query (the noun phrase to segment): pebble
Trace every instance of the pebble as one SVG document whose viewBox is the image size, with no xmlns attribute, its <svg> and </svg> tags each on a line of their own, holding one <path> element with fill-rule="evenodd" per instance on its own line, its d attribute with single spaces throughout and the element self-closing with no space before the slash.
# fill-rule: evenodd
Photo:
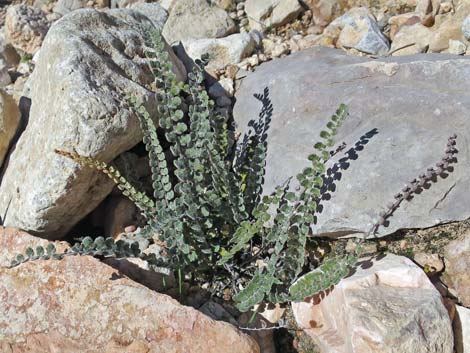
<svg viewBox="0 0 470 353">
<path fill-rule="evenodd" d="M 464 55 L 467 49 L 467 46 L 462 42 L 458 40 L 454 40 L 450 39 L 449 42 L 449 46 L 448 51 L 450 54 L 463 55 Z"/>
</svg>

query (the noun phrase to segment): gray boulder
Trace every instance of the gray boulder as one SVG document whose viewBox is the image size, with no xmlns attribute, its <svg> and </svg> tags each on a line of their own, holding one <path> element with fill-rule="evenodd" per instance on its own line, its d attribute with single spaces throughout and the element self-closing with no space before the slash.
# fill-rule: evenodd
<svg viewBox="0 0 470 353">
<path fill-rule="evenodd" d="M 349 105 L 350 116 L 339 130 L 336 139 L 339 145 L 344 141 L 347 145 L 346 149 L 335 156 L 327 165 L 331 170 L 328 176 L 329 190 L 325 191 L 313 230 L 315 234 L 329 236 L 368 235 L 378 215 L 402 188 L 441 159 L 445 152 L 448 135 L 457 133 L 458 162 L 451 173 L 446 173 L 428 185 L 409 202 L 403 202 L 385 226 L 378 229 L 377 236 L 383 236 L 399 229 L 428 227 L 447 222 L 467 219 L 470 215 L 470 200 L 467 196 L 470 188 L 468 142 L 470 138 L 470 122 L 468 115 L 470 104 L 470 58 L 447 55 L 421 55 L 373 60 L 361 57 L 348 56 L 340 50 L 317 47 L 262 65 L 243 80 L 236 96 L 234 116 L 240 131 L 259 113 L 260 105 L 253 95 L 269 88 L 274 110 L 268 136 L 268 150 L 264 192 L 269 193 L 290 176 L 294 176 L 310 162 L 305 158 L 314 151 L 313 144 L 319 140 L 319 135 L 340 103 Z M 292 186 L 297 186 L 294 178 Z"/>
<path fill-rule="evenodd" d="M 176 0 L 173 4 L 169 13 L 169 17 L 163 29 L 163 34 L 168 43 L 173 44 L 181 40 L 189 38 L 217 38 L 224 37 L 235 32 L 237 27 L 226 11 L 214 5 L 210 5 L 206 0 Z"/>
<path fill-rule="evenodd" d="M 128 107 L 125 98 L 135 95 L 150 103 L 154 100 L 154 95 L 144 87 L 151 83 L 153 78 L 143 58 L 142 39 L 137 29 L 140 24 L 149 23 L 147 18 L 134 10 L 118 9 L 105 12 L 87 9 L 73 11 L 55 23 L 46 36 L 31 82 L 31 97 L 32 103 L 28 126 L 18 141 L 0 186 L 0 215 L 6 212 L 5 225 L 15 226 L 50 239 L 63 237 L 72 226 L 96 207 L 112 189 L 112 182 L 101 174 L 54 153 L 54 149 L 70 151 L 109 162 L 123 152 L 131 148 L 141 140 L 141 132 L 137 118 Z M 170 49 L 170 56 L 179 79 L 184 78 L 186 71 Z"/>
</svg>

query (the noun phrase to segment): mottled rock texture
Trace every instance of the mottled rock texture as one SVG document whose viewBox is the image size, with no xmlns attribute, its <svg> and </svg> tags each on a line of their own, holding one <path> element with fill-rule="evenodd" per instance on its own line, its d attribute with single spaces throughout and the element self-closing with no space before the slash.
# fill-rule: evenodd
<svg viewBox="0 0 470 353">
<path fill-rule="evenodd" d="M 344 279 L 327 295 L 317 296 L 304 302 L 293 303 L 292 306 L 297 323 L 305 330 L 321 348 L 322 352 L 335 353 L 453 353 L 453 338 L 451 321 L 439 293 L 429 280 L 424 272 L 409 259 L 389 254 L 385 258 L 361 261 L 351 276 Z"/>
<path fill-rule="evenodd" d="M 46 14 L 42 11 L 33 7 L 22 4 L 11 6 L 9 6 L 5 18 L 5 32 L 7 40 L 16 48 L 33 55 L 41 46 L 43 40 L 49 28 L 49 24 L 46 18 Z"/>
<path fill-rule="evenodd" d="M 194 309 L 183 306 L 168 296 L 160 294 L 130 280 L 111 267 L 90 256 L 67 257 L 62 260 L 39 260 L 10 269 L 0 268 L 0 351 L 15 353 L 31 352 L 92 353 L 104 352 L 111 353 L 154 353 L 197 352 L 258 353 L 259 349 L 255 341 L 228 323 L 215 321 Z M 0 230 L 1 259 L 3 258 L 4 246 L 8 246 L 10 257 L 13 250 L 20 251 L 24 243 L 31 243 L 34 238 L 24 233 Z M 23 236 L 25 241 L 17 240 Z"/>
</svg>

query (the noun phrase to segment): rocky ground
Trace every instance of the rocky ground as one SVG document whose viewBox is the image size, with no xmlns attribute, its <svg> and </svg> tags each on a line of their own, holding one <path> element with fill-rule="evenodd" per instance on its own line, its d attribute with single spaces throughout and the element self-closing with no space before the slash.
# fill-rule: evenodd
<svg viewBox="0 0 470 353">
<path fill-rule="evenodd" d="M 320 131 L 340 103 L 347 103 L 351 115 L 336 136 L 343 148 L 330 160 L 319 211 L 312 229 L 322 251 L 307 255 L 317 259 L 356 248 L 355 237 L 366 238 L 365 247 L 371 257 L 362 259 L 353 272 L 330 292 L 287 307 L 267 308 L 249 324 L 251 313 L 240 314 L 227 302 L 208 297 L 201 289 L 186 286 L 184 298 L 179 295 L 171 278 L 164 280 L 140 260 L 99 260 L 89 257 L 69 257 L 61 261 L 39 261 L 0 271 L 0 352 L 313 352 L 356 353 L 369 352 L 470 353 L 470 198 L 470 122 L 468 116 L 470 105 L 470 0 L 163 0 L 151 3 L 138 0 L 30 0 L 0 3 L 0 226 L 0 266 L 6 266 L 11 258 L 26 247 L 55 241 L 64 249 L 76 237 L 93 234 L 117 237 L 142 225 L 138 210 L 103 176 L 53 154 L 54 149 L 71 150 L 109 162 L 130 162 L 142 184 L 147 183 L 150 172 L 141 143 L 140 126 L 122 99 L 132 94 L 151 102 L 154 98 L 145 87 L 153 79 L 143 60 L 142 41 L 135 29 L 144 22 L 161 29 L 178 80 L 185 80 L 196 59 L 208 52 L 206 86 L 220 113 L 234 126 L 234 140 L 257 115 L 261 106 L 253 96 L 268 87 L 274 110 L 269 130 L 265 182 L 266 193 L 308 164 L 307 157 Z M 447 137 L 457 133 L 457 161 L 421 187 L 376 230 L 374 226 L 397 192 L 408 192 L 411 183 L 446 154 Z M 277 329 L 246 330 L 242 327 L 262 328 L 282 325 Z"/>
</svg>

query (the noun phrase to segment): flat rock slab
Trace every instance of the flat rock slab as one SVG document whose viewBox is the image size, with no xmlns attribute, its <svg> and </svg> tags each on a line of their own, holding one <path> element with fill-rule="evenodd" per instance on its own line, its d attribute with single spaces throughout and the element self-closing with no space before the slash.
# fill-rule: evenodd
<svg viewBox="0 0 470 353">
<path fill-rule="evenodd" d="M 113 187 L 112 181 L 99 173 L 54 153 L 54 149 L 64 150 L 110 162 L 120 154 L 136 145 L 141 140 L 142 134 L 138 118 L 128 106 L 126 99 L 135 95 L 145 102 L 155 102 L 153 92 L 144 88 L 154 80 L 144 57 L 143 39 L 138 30 L 141 25 L 150 23 L 149 19 L 134 10 L 120 9 L 103 12 L 87 9 L 73 11 L 53 24 L 45 39 L 31 81 L 31 97 L 32 103 L 28 125 L 19 140 L 11 156 L 0 187 L 0 215 L 6 214 L 4 224 L 17 227 L 50 239 L 61 239 L 76 223 L 90 212 L 103 200 Z M 170 55 L 177 75 L 180 79 L 185 77 L 184 67 L 169 48 Z"/>
<path fill-rule="evenodd" d="M 444 157 L 448 135 L 457 134 L 458 162 L 451 173 L 445 173 L 409 202 L 403 202 L 390 219 L 386 227 L 380 227 L 376 235 L 383 236 L 403 228 L 417 228 L 428 227 L 442 223 L 467 219 L 470 215 L 470 200 L 467 196 L 470 189 L 469 164 L 470 118 L 468 113 L 470 109 L 470 59 L 451 55 L 431 54 L 377 60 L 347 55 L 340 50 L 318 47 L 297 53 L 285 58 L 264 64 L 243 80 L 237 94 L 234 115 L 239 130 L 244 131 L 250 119 L 255 119 L 261 104 L 253 97 L 253 93 L 261 93 L 265 87 L 269 88 L 274 110 L 268 136 L 268 150 L 264 193 L 270 193 L 277 186 L 310 164 L 306 157 L 314 151 L 313 144 L 319 140 L 319 135 L 341 102 L 349 106 L 350 116 L 339 130 L 336 139 L 338 145 L 345 141 L 347 148 L 329 161 L 329 168 L 341 161 L 339 169 L 329 174 L 330 189 L 323 194 L 314 229 L 315 234 L 329 236 L 363 235 L 368 234 L 379 213 L 404 186 Z M 294 178 L 291 186 L 297 185 Z"/>
<path fill-rule="evenodd" d="M 381 259 L 367 259 L 361 262 L 352 275 L 344 279 L 327 295 L 318 296 L 306 301 L 292 304 L 294 316 L 298 324 L 319 346 L 322 352 L 335 353 L 453 353 L 453 337 L 451 320 L 439 294 L 422 270 L 409 259 L 391 254 Z"/>
<path fill-rule="evenodd" d="M 14 353 L 32 352 L 91 353 L 105 352 L 110 353 L 144 353 L 207 352 L 259 353 L 259 348 L 253 339 L 239 331 L 230 324 L 213 320 L 192 308 L 183 306 L 168 296 L 153 291 L 127 278 L 111 267 L 90 256 L 73 256 L 59 260 L 39 260 L 23 264 L 11 269 L 0 268 L 0 351 Z M 9 229 L 5 230 L 0 229 L 0 244 L 11 246 L 11 251 L 19 251 L 19 245 L 31 244 L 32 236 Z"/>
</svg>

